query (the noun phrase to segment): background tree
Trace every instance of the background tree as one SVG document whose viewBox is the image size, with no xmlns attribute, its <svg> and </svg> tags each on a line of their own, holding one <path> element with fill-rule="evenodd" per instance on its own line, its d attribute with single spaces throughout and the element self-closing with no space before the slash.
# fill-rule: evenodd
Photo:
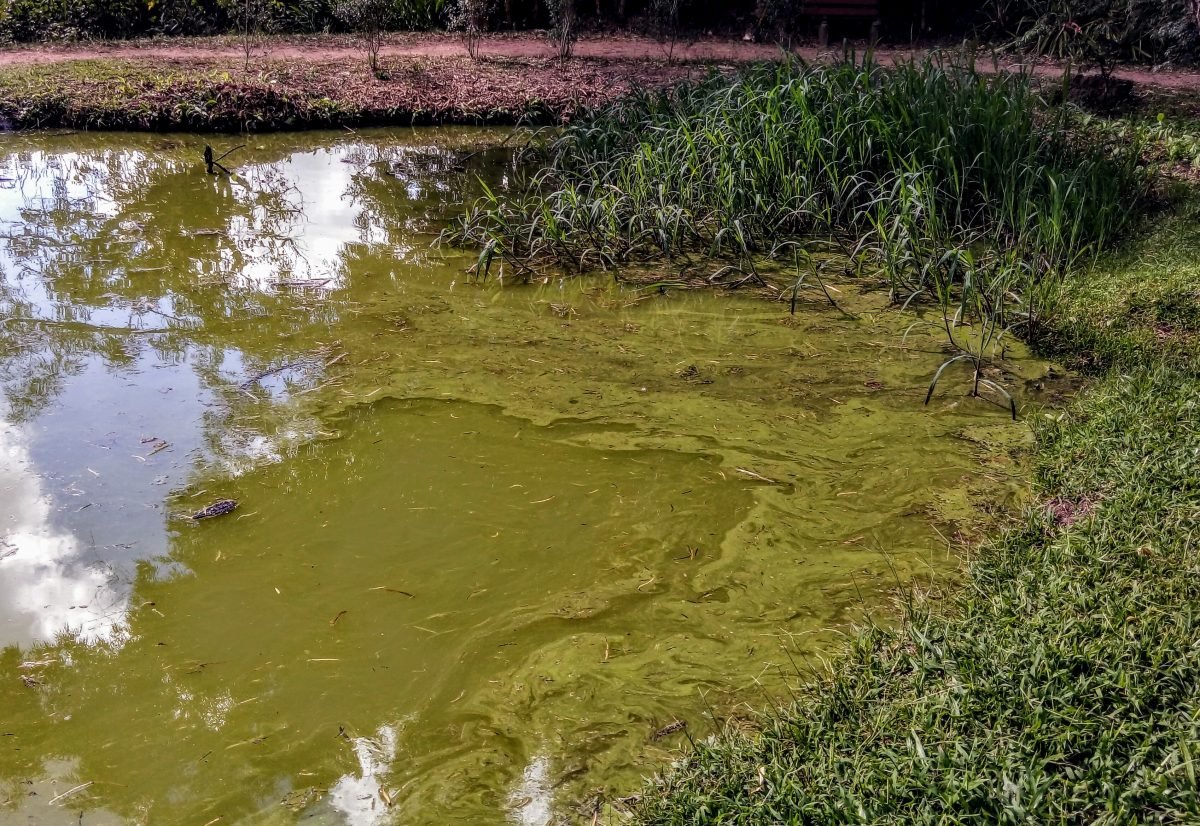
<svg viewBox="0 0 1200 826">
<path fill-rule="evenodd" d="M 494 9 L 494 0 L 459 0 L 448 9 L 447 29 L 460 32 L 469 55 L 473 59 L 477 58 L 482 35 L 488 30 L 490 19 Z"/>
<path fill-rule="evenodd" d="M 578 22 L 576 4 L 575 0 L 546 0 L 551 22 L 550 34 L 557 56 L 561 60 L 566 60 L 572 55 L 574 46 L 578 36 Z"/>
<path fill-rule="evenodd" d="M 655 37 L 663 44 L 669 62 L 673 61 L 674 53 L 678 40 L 681 26 L 689 5 L 688 0 L 650 0 L 648 11 L 651 24 Z"/>
<path fill-rule="evenodd" d="M 250 67 L 250 60 L 255 47 L 261 44 L 263 34 L 269 20 L 269 0 L 239 0 L 238 17 L 239 35 L 243 46 L 244 56 L 244 70 L 248 72 Z"/>
<path fill-rule="evenodd" d="M 335 16 L 349 29 L 357 34 L 366 52 L 371 73 L 380 77 L 379 53 L 387 32 L 401 27 L 408 21 L 410 5 L 394 0 L 337 0 L 334 9 Z"/>
</svg>

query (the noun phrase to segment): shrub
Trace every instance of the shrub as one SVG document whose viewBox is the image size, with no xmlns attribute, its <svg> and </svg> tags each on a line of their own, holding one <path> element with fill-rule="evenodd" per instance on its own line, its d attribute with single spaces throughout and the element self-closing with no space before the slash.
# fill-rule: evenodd
<svg viewBox="0 0 1200 826">
<path fill-rule="evenodd" d="M 1170 61 L 1184 63 L 1200 61 L 1200 3 L 1195 0 L 1003 0 L 983 8 L 984 31 L 994 37 L 1008 38 L 1019 48 L 1056 57 L 1097 64 L 1103 69 L 1119 61 L 1131 60 L 1155 63 Z"/>
<path fill-rule="evenodd" d="M 428 21 L 432 9 L 440 9 L 440 0 L 337 0 L 334 6 L 334 14 L 348 29 L 358 34 L 366 52 L 371 71 L 379 76 L 378 54 L 387 32 Z"/>
<path fill-rule="evenodd" d="M 12 40 L 73 39 L 99 37 L 124 37 L 144 30 L 149 20 L 149 11 L 144 0 L 10 0 L 3 16 L 3 29 L 6 36 Z"/>
<path fill-rule="evenodd" d="M 478 58 L 478 49 L 482 35 L 487 29 L 495 4 L 492 0 L 458 0 L 450 6 L 447 23 L 448 30 L 460 32 L 469 55 L 473 59 Z"/>
<path fill-rule="evenodd" d="M 571 56 L 578 36 L 578 15 L 576 5 L 576 0 L 547 0 L 547 7 L 551 22 L 550 34 L 558 59 L 565 60 Z"/>
</svg>

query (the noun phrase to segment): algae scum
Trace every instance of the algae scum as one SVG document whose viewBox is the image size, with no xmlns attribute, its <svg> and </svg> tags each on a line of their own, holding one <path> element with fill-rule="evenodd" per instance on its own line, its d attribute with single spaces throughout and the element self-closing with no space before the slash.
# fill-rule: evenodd
<svg viewBox="0 0 1200 826">
<path fill-rule="evenodd" d="M 11 135 L 0 149 L 0 383 L 0 646 L 0 823 L 543 823 L 591 819 L 597 805 L 623 794 L 739 703 L 778 703 L 798 662 L 829 644 L 835 629 L 888 602 L 898 581 L 954 569 L 946 532 L 974 494 L 1002 500 L 1020 489 L 994 442 L 1022 435 L 1003 409 L 972 400 L 947 377 L 932 407 L 920 406 L 925 383 L 944 357 L 936 332 L 909 334 L 882 294 L 844 295 L 855 320 L 814 302 L 790 318 L 783 305 L 751 296 L 623 290 L 602 277 L 524 286 L 474 285 L 464 273 L 472 257 L 429 244 L 484 180 L 503 190 L 514 172 L 496 134 L 465 129 L 252 137 L 229 180 L 203 174 L 200 137 Z M 240 501 L 233 514 L 195 523 L 187 516 L 225 497 Z"/>
</svg>

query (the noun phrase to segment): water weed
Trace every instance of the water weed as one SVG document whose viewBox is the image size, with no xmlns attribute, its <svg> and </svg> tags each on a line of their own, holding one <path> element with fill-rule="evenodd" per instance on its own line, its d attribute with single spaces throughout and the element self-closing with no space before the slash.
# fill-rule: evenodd
<svg viewBox="0 0 1200 826">
<path fill-rule="evenodd" d="M 985 383 L 980 368 L 1000 351 L 1009 330 L 1034 331 L 1050 307 L 1063 274 L 1086 261 L 1122 232 L 1146 186 L 1136 142 L 1111 140 L 1099 131 L 1082 130 L 1067 108 L 1047 105 L 1027 75 L 982 71 L 966 60 L 935 56 L 885 69 L 869 55 L 813 67 L 790 58 L 662 91 L 643 91 L 589 113 L 535 149 L 537 167 L 522 197 L 487 195 L 464 214 L 450 239 L 481 248 L 477 275 L 506 270 L 527 277 L 545 266 L 612 270 L 655 261 L 692 273 L 707 268 L 709 283 L 764 283 L 759 262 L 774 258 L 793 263 L 792 294 L 819 281 L 834 252 L 843 274 L 881 274 L 899 304 L 933 303 L 954 349 L 975 364 L 975 389 Z"/>
</svg>

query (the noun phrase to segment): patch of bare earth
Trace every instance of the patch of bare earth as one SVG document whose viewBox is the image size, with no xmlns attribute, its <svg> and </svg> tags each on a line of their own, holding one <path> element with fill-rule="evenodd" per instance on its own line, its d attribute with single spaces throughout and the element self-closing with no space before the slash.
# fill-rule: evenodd
<svg viewBox="0 0 1200 826">
<path fill-rule="evenodd" d="M 585 38 L 578 42 L 574 59 L 559 62 L 544 35 L 524 33 L 486 37 L 478 60 L 469 59 L 459 38 L 442 34 L 400 34 L 390 37 L 381 51 L 382 80 L 367 71 L 362 50 L 352 36 L 331 35 L 272 38 L 256 42 L 248 68 L 243 45 L 234 37 L 171 39 L 16 46 L 0 50 L 0 128 L 59 127 L 110 129 L 270 130 L 329 126 L 396 125 L 431 123 L 555 123 L 571 117 L 581 108 L 605 103 L 636 87 L 659 87 L 737 63 L 778 58 L 782 51 L 775 45 L 711 38 L 671 45 L 632 35 Z M 1200 74 L 1129 69 L 1119 74 L 1134 81 L 1136 95 L 1200 96 Z M 1023 65 L 1012 62 L 980 65 L 987 70 L 1028 70 L 1049 77 L 1062 71 L 1054 64 Z M 883 63 L 911 59 L 918 51 L 881 48 L 876 57 Z M 803 47 L 795 53 L 809 61 L 838 59 L 839 55 Z"/>
<path fill-rule="evenodd" d="M 77 43 L 16 45 L 0 49 L 0 66 L 23 65 L 44 65 L 48 63 L 92 59 L 147 60 L 217 60 L 238 63 L 243 58 L 244 47 L 235 36 L 203 38 L 163 38 L 128 41 L 88 41 Z M 575 46 L 575 57 L 597 60 L 699 62 L 743 62 L 775 59 L 783 52 L 777 44 L 716 37 L 679 40 L 673 44 L 634 34 L 583 36 Z M 352 35 L 299 35 L 264 39 L 254 48 L 257 56 L 282 60 L 331 61 L 352 60 L 362 52 Z M 384 58 L 441 58 L 466 56 L 465 47 L 459 37 L 441 33 L 399 33 L 389 36 L 380 52 Z M 542 32 L 487 35 L 481 42 L 480 53 L 484 58 L 538 59 L 551 57 L 555 49 Z M 1174 68 L 1124 67 L 1116 71 L 1113 77 L 1143 86 L 1188 93 L 1200 93 L 1200 71 Z M 1063 66 L 1051 60 L 1022 61 L 1004 57 L 998 67 L 1006 69 L 1025 69 L 1042 76 L 1061 76 Z M 875 51 L 880 62 L 908 60 L 926 49 L 884 46 Z M 805 46 L 792 50 L 797 55 L 810 62 L 838 56 L 838 51 Z M 980 68 L 990 68 L 991 60 L 980 60 Z M 853 44 L 861 53 L 864 43 Z"/>
<path fill-rule="evenodd" d="M 382 77 L 373 76 L 358 56 L 335 59 L 259 57 L 246 69 L 242 60 L 195 56 L 175 58 L 110 59 L 88 64 L 65 63 L 0 71 L 0 115 L 10 128 L 64 127 L 98 129 L 179 129 L 250 131 L 328 126 L 393 125 L 436 123 L 555 123 L 571 117 L 581 108 L 602 104 L 638 87 L 666 86 L 697 72 L 696 67 L 652 61 L 530 58 L 384 58 Z"/>
<path fill-rule="evenodd" d="M 1095 499 L 1086 496 L 1075 499 L 1064 497 L 1057 497 L 1046 503 L 1046 511 L 1056 526 L 1067 528 L 1090 516 L 1095 510 L 1097 503 Z"/>
</svg>

